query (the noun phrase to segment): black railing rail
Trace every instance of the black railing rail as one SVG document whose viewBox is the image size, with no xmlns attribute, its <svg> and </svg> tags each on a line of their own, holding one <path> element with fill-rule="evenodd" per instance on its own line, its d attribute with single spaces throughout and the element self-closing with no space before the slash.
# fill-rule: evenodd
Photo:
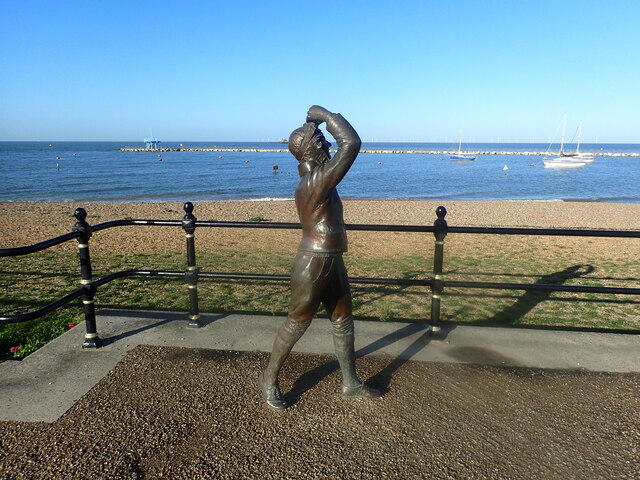
<svg viewBox="0 0 640 480">
<path fill-rule="evenodd" d="M 0 249 L 0 257 L 17 256 L 25 255 L 41 251 L 79 237 L 81 233 L 74 231 L 69 233 L 31 245 L 20 247 Z"/>
<path fill-rule="evenodd" d="M 272 222 L 200 221 L 193 215 L 194 205 L 188 201 L 184 205 L 185 215 L 181 220 L 124 219 L 105 222 L 91 226 L 86 222 L 87 212 L 81 208 L 75 209 L 76 222 L 71 232 L 30 246 L 0 249 L 0 257 L 27 255 L 52 247 L 73 239 L 78 239 L 81 280 L 79 288 L 59 299 L 35 311 L 11 316 L 0 316 L 0 324 L 15 323 L 38 318 L 83 296 L 86 331 L 83 348 L 98 348 L 102 342 L 97 332 L 94 298 L 98 288 L 114 280 L 130 277 L 160 277 L 168 279 L 183 279 L 189 290 L 189 327 L 200 327 L 197 287 L 199 279 L 248 280 L 267 281 L 289 281 L 289 275 L 249 273 L 243 272 L 202 272 L 196 264 L 195 233 L 196 227 L 222 228 L 301 229 L 300 223 Z M 448 211 L 441 206 L 436 209 L 437 218 L 432 226 L 422 225 L 391 225 L 347 224 L 346 229 L 357 231 L 431 233 L 435 236 L 433 271 L 425 272 L 426 278 L 417 279 L 350 277 L 350 282 L 358 284 L 420 286 L 429 287 L 431 295 L 431 309 L 430 322 L 432 330 L 438 331 L 440 322 L 440 301 L 445 288 L 500 289 L 535 291 L 635 295 L 640 295 L 640 288 L 604 287 L 537 283 L 531 284 L 446 280 L 443 273 L 445 236 L 450 233 L 494 235 L 531 235 L 624 238 L 640 238 L 640 230 L 616 230 L 492 227 L 466 227 L 448 226 L 445 217 Z M 181 227 L 186 235 L 186 270 L 174 271 L 131 269 L 112 273 L 97 279 L 92 278 L 89 242 L 93 232 L 121 226 L 164 226 Z"/>
<path fill-rule="evenodd" d="M 632 230 L 571 229 L 509 227 L 468 227 L 446 226 L 447 233 L 516 235 L 547 236 L 605 237 L 618 238 L 640 238 L 640 231 Z M 301 229 L 301 225 L 297 223 L 277 222 L 207 221 L 195 220 L 195 227 L 240 228 L 267 229 Z M 346 229 L 354 231 L 401 232 L 418 233 L 434 233 L 439 230 L 436 226 L 391 224 L 380 225 L 364 224 L 354 224 L 346 223 Z M 92 226 L 93 232 L 119 226 L 182 226 L 182 222 L 178 220 L 156 220 L 127 219 L 106 222 Z M 0 249 L 0 256 L 3 256 L 1 252 L 15 249 Z"/>
<path fill-rule="evenodd" d="M 540 236 L 569 236 L 592 237 L 631 238 L 640 238 L 640 231 L 630 230 L 611 230 L 589 229 L 556 229 L 534 228 L 498 227 L 454 227 L 447 227 L 447 233 L 482 234 L 519 235 Z"/>
<path fill-rule="evenodd" d="M 496 227 L 463 227 L 450 226 L 446 228 L 447 233 L 547 236 L 609 237 L 614 238 L 640 238 L 640 231 L 630 230 L 569 229 L 536 228 Z M 270 222 L 209 221 L 199 221 L 195 221 L 195 227 L 242 228 L 275 229 L 301 229 L 300 223 Z M 79 232 L 71 232 L 28 246 L 0 249 L 0 257 L 19 256 L 37 252 L 66 242 L 79 236 Z M 437 229 L 433 226 L 409 225 L 380 225 L 358 224 L 346 224 L 347 230 L 360 231 L 434 233 Z M 182 226 L 182 220 L 158 220 L 124 219 L 105 222 L 91 226 L 91 231 L 95 232 L 115 227 L 126 226 Z"/>
</svg>

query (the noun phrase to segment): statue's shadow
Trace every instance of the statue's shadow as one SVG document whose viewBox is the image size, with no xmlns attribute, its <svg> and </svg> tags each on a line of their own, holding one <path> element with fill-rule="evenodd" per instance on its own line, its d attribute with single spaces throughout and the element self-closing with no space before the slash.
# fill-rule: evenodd
<svg viewBox="0 0 640 480">
<path fill-rule="evenodd" d="M 363 357 L 412 335 L 422 332 L 418 337 L 379 372 L 365 380 L 366 384 L 385 393 L 388 389 L 392 376 L 398 369 L 431 341 L 433 334 L 426 322 L 408 324 L 389 334 L 356 351 L 356 357 Z M 330 375 L 339 370 L 339 363 L 334 360 L 318 366 L 302 374 L 295 382 L 291 389 L 286 395 L 288 402 L 294 404 L 309 390 L 313 388 Z M 448 333 L 455 327 L 444 327 L 438 335 L 439 340 L 444 339 Z"/>
<path fill-rule="evenodd" d="M 433 340 L 443 341 L 456 328 L 456 324 L 445 324 L 437 334 L 433 333 L 426 321 L 407 324 L 364 347 L 356 351 L 356 358 L 371 354 L 405 338 L 420 333 L 405 349 L 397 354 L 382 370 L 365 380 L 367 384 L 384 392 L 388 390 L 392 377 L 398 369 L 423 349 Z M 504 325 L 514 325 L 539 303 L 549 300 L 551 291 L 525 291 L 514 303 L 495 313 L 492 317 L 485 320 L 487 324 L 495 326 L 497 322 Z M 296 403 L 308 390 L 313 388 L 325 378 L 340 369 L 337 361 L 331 361 L 311 369 L 300 376 L 286 395 L 290 404 Z M 594 267 L 590 265 L 575 265 L 562 270 L 539 278 L 534 284 L 543 284 L 561 285 L 572 279 L 588 275 L 594 271 Z"/>
</svg>

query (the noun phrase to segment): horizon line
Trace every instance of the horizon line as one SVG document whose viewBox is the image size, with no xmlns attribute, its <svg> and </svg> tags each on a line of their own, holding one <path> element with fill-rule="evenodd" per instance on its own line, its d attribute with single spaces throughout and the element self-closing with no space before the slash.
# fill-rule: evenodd
<svg viewBox="0 0 640 480">
<path fill-rule="evenodd" d="M 28 142 L 35 143 L 67 143 L 71 142 L 78 143 L 135 143 L 144 144 L 144 140 L 6 140 L 0 139 L 0 142 L 8 143 L 12 142 L 17 143 L 24 143 Z M 286 141 L 272 140 L 160 140 L 160 143 L 171 144 L 202 143 L 263 143 L 286 144 Z M 382 144 L 386 143 L 391 144 L 457 144 L 458 140 L 428 141 L 419 141 L 413 140 L 409 141 L 399 140 L 380 140 L 370 141 L 362 140 L 362 144 L 373 143 Z M 546 145 L 560 143 L 560 141 L 545 142 L 539 141 L 467 141 L 462 144 L 539 144 Z M 640 141 L 631 142 L 627 141 L 622 141 L 604 142 L 599 140 L 596 142 L 581 142 L 581 145 L 639 145 Z M 572 145 L 577 142 L 572 142 L 567 145 Z"/>
</svg>

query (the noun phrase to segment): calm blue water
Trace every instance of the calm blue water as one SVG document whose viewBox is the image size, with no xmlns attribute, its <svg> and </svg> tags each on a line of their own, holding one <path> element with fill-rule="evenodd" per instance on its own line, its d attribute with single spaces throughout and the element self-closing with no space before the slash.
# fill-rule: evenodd
<svg viewBox="0 0 640 480">
<path fill-rule="evenodd" d="M 58 201 L 89 202 L 234 200 L 292 199 L 298 179 L 297 162 L 289 153 L 184 152 L 163 152 L 161 162 L 156 153 L 118 151 L 123 146 L 144 146 L 131 142 L 0 142 L 0 201 Z M 442 159 L 442 155 L 402 154 L 361 154 L 339 188 L 342 198 L 383 199 L 530 200 L 574 200 L 640 203 L 640 157 L 598 157 L 594 163 L 578 169 L 544 169 L 541 156 L 481 155 L 476 162 L 456 162 Z M 363 143 L 364 149 L 457 150 L 457 144 L 417 143 Z M 505 151 L 547 151 L 547 144 L 465 144 L 466 150 Z M 251 147 L 286 148 L 286 145 L 269 143 L 190 142 L 184 147 Z M 592 145 L 581 145 L 581 152 L 640 152 L 640 145 L 604 144 Z M 161 146 L 178 146 L 169 141 Z M 279 174 L 272 173 L 277 163 Z M 505 174 L 503 168 L 506 164 L 510 170 Z"/>
</svg>

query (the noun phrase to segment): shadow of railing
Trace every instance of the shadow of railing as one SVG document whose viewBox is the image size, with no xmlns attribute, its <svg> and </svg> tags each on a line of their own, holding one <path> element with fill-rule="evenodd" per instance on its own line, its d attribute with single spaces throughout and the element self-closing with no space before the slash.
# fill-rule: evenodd
<svg viewBox="0 0 640 480">
<path fill-rule="evenodd" d="M 506 321 L 514 325 L 529 312 L 538 305 L 548 299 L 553 291 L 549 290 L 540 291 L 534 290 L 529 290 L 519 297 L 516 302 L 497 313 L 492 317 L 487 319 L 487 322 L 498 321 L 502 323 Z M 572 279 L 587 275 L 594 271 L 594 267 L 590 265 L 576 265 L 554 273 L 542 277 L 533 284 L 550 285 L 561 285 Z"/>
</svg>

